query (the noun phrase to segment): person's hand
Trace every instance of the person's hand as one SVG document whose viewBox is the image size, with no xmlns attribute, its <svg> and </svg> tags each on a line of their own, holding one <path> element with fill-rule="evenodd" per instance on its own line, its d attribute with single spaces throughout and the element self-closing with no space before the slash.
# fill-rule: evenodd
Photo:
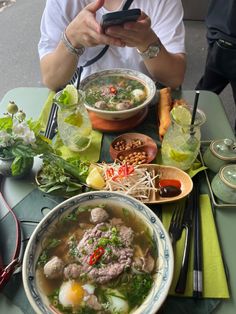
<svg viewBox="0 0 236 314">
<path fill-rule="evenodd" d="M 96 13 L 103 5 L 105 0 L 96 0 L 85 7 L 75 18 L 68 26 L 66 30 L 66 34 L 68 38 L 74 47 L 84 46 L 85 47 L 90 47 L 103 44 L 108 45 L 113 45 L 122 47 L 124 44 L 118 36 L 115 37 L 104 34 L 100 25 L 96 19 Z"/>
<path fill-rule="evenodd" d="M 141 12 L 141 16 L 139 18 L 136 22 L 127 22 L 122 25 L 118 26 L 111 26 L 107 28 L 105 32 L 107 35 L 116 37 L 120 39 L 124 42 L 126 46 L 131 47 L 135 47 L 139 49 L 141 51 L 145 51 L 151 43 L 155 42 L 158 38 L 154 31 L 152 30 L 151 25 L 151 21 L 149 17 L 143 12 Z"/>
</svg>

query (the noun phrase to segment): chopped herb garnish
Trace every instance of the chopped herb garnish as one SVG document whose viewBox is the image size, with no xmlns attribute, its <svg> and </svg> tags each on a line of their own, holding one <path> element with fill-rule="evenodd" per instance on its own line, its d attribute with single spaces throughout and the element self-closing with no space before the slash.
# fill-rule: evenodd
<svg viewBox="0 0 236 314">
<path fill-rule="evenodd" d="M 100 226 L 99 229 L 100 230 L 104 232 L 109 230 L 110 229 L 106 226 Z"/>
<path fill-rule="evenodd" d="M 63 216 L 62 222 L 68 222 L 72 221 L 74 221 L 72 222 L 77 221 L 78 217 L 78 215 L 74 212 L 75 213 L 70 213 L 70 214 L 64 217 Z"/>
<path fill-rule="evenodd" d="M 43 266 L 48 262 L 48 258 L 49 258 L 46 250 L 44 250 L 40 255 L 37 263 L 39 266 Z"/>
<path fill-rule="evenodd" d="M 47 247 L 48 250 L 54 248 L 55 248 L 60 245 L 61 241 L 61 240 L 53 238 L 54 239 L 50 239 L 49 242 L 48 246 Z"/>
<path fill-rule="evenodd" d="M 124 217 L 128 218 L 130 214 L 128 209 L 124 208 L 122 208 L 122 210 Z"/>
</svg>

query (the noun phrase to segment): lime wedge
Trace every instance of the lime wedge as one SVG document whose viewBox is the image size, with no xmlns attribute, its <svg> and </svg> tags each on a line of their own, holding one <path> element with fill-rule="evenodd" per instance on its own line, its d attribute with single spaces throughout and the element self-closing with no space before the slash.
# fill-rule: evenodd
<svg viewBox="0 0 236 314">
<path fill-rule="evenodd" d="M 82 125 L 83 121 L 83 117 L 80 112 L 75 112 L 77 113 L 72 113 L 72 114 L 66 117 L 64 121 L 69 124 L 79 127 Z"/>
<path fill-rule="evenodd" d="M 58 100 L 59 103 L 68 106 L 72 106 L 78 103 L 79 97 L 77 89 L 72 85 L 68 84 L 62 91 L 60 95 L 57 100 Z"/>
<path fill-rule="evenodd" d="M 187 107 L 183 106 L 176 106 L 178 107 L 174 107 L 171 111 L 171 114 L 173 118 L 177 123 L 181 125 L 185 125 L 186 126 L 191 124 L 191 113 L 189 109 Z"/>
<path fill-rule="evenodd" d="M 89 146 L 91 142 L 91 138 L 89 137 L 81 136 L 77 136 L 79 137 L 75 138 L 75 145 L 77 148 L 77 150 L 82 151 L 89 147 Z"/>
<path fill-rule="evenodd" d="M 87 177 L 86 181 L 87 185 L 95 189 L 101 189 L 105 187 L 105 181 L 102 175 L 97 167 L 93 167 L 95 168 L 92 168 Z"/>
<path fill-rule="evenodd" d="M 178 150 L 171 149 L 170 152 L 170 158 L 176 161 L 177 162 L 181 162 L 185 161 L 190 157 L 192 156 L 192 152 L 188 151 L 184 152 L 185 151 L 176 151 Z"/>
<path fill-rule="evenodd" d="M 68 93 L 69 99 L 68 105 L 70 105 L 77 104 L 78 102 L 78 92 L 74 85 L 70 84 L 68 84 L 63 90 L 63 92 L 67 92 Z"/>
</svg>

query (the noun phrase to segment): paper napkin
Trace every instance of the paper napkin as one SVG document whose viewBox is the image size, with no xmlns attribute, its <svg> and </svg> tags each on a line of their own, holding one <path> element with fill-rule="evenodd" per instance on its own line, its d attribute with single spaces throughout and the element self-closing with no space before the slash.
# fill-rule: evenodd
<svg viewBox="0 0 236 314">
<path fill-rule="evenodd" d="M 205 195 L 200 195 L 200 210 L 201 216 L 202 238 L 203 262 L 203 298 L 229 298 L 229 293 L 223 261 L 216 228 L 209 197 L 206 193 Z M 184 250 L 185 232 L 184 229 L 181 239 L 176 243 L 175 254 L 175 265 L 174 276 L 169 294 L 177 296 L 192 296 L 193 287 L 193 240 L 191 247 L 186 287 L 186 292 L 182 295 L 175 293 L 175 288 L 178 278 L 181 265 L 183 250 Z M 167 204 L 163 206 L 162 215 L 162 222 L 168 231 L 169 224 L 174 208 L 174 204 Z"/>
<path fill-rule="evenodd" d="M 81 152 L 74 152 L 70 150 L 61 142 L 59 149 L 62 155 L 62 157 L 66 159 L 72 157 L 77 157 L 80 159 L 85 161 L 96 162 L 99 160 L 100 154 L 101 145 L 102 137 L 102 133 L 94 130 L 92 132 L 92 140 L 90 145 L 85 151 Z M 55 93 L 55 92 L 51 91 L 50 92 L 41 112 L 39 117 L 39 121 L 41 122 L 42 127 L 42 131 L 45 131 L 46 123 L 47 125 L 48 118 Z"/>
</svg>

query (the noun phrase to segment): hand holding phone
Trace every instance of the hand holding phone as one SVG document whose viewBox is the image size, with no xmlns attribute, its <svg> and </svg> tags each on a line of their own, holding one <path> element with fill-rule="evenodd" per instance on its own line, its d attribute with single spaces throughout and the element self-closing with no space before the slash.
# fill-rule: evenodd
<svg viewBox="0 0 236 314">
<path fill-rule="evenodd" d="M 126 22 L 135 21 L 139 18 L 141 14 L 141 10 L 139 9 L 129 9 L 131 10 L 127 10 L 117 11 L 105 14 L 102 16 L 101 25 L 103 29 L 105 29 L 110 26 L 115 25 L 121 25 Z"/>
</svg>

